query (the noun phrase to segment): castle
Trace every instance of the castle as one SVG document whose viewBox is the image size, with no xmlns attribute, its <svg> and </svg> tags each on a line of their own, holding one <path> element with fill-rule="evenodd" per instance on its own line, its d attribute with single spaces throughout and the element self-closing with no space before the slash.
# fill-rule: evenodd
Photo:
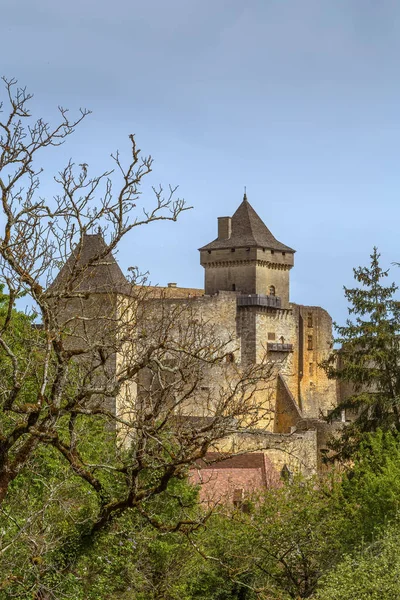
<svg viewBox="0 0 400 600">
<path fill-rule="evenodd" d="M 244 367 L 266 360 L 275 366 L 268 399 L 271 417 L 261 422 L 259 431 L 232 436 L 220 450 L 225 452 L 240 447 L 242 455 L 217 466 L 201 464 L 201 472 L 193 474 L 195 481 L 203 481 L 205 472 L 230 496 L 265 485 L 283 471 L 300 471 L 307 474 L 316 473 L 321 465 L 321 454 L 329 427 L 323 419 L 337 404 L 337 390 L 335 381 L 330 381 L 319 365 L 329 355 L 332 345 L 332 322 L 328 313 L 320 307 L 300 305 L 290 302 L 290 272 L 294 265 L 295 250 L 277 240 L 251 206 L 245 194 L 242 202 L 232 217 L 218 217 L 218 238 L 200 248 L 200 262 L 205 271 L 204 290 L 184 288 L 171 284 L 164 288 L 151 288 L 147 301 L 155 321 L 161 306 L 177 307 L 190 305 L 191 315 L 200 315 L 213 323 L 221 339 L 229 333 L 231 352 L 227 353 L 227 361 Z M 127 294 L 129 286 L 113 256 L 109 255 L 82 277 L 77 288 L 82 292 L 90 292 L 92 300 L 85 303 L 68 301 L 63 309 L 64 321 L 81 313 L 91 317 L 93 332 L 97 331 L 96 316 L 104 311 L 104 301 L 110 311 L 117 311 L 114 296 Z M 84 263 L 101 251 L 103 241 L 101 233 L 85 236 L 80 262 Z M 221 371 L 216 368 L 208 373 L 211 396 L 220 385 Z M 65 280 L 71 267 L 72 256 L 63 267 L 52 285 L 53 291 Z M 205 414 L 200 399 L 187 407 L 187 416 L 199 417 Z M 109 398 L 110 408 L 118 413 L 118 399 Z M 129 392 L 133 403 L 137 402 L 138 391 L 137 386 Z M 117 359 L 114 355 L 110 369 L 116 368 Z M 95 299 L 102 296 L 101 304 Z"/>
</svg>

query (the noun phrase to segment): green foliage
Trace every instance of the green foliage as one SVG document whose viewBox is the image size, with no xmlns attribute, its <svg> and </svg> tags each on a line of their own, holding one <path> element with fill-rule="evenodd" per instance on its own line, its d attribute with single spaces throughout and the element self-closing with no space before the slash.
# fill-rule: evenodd
<svg viewBox="0 0 400 600">
<path fill-rule="evenodd" d="M 209 562 L 200 563 L 190 585 L 191 597 L 200 599 L 213 598 L 220 600 L 227 598 L 243 598 L 250 600 L 257 598 L 282 600 L 292 598 L 309 598 L 320 578 L 340 556 L 341 547 L 340 534 L 343 528 L 343 519 L 340 512 L 336 512 L 325 490 L 315 480 L 307 481 L 298 479 L 291 485 L 269 491 L 251 504 L 249 513 L 235 511 L 213 515 L 208 523 L 205 531 L 199 534 L 196 541 L 202 549 L 203 554 L 213 557 Z"/>
<path fill-rule="evenodd" d="M 366 434 L 355 456 L 353 466 L 346 471 L 333 496 L 337 511 L 341 511 L 345 519 L 346 525 L 343 531 L 342 538 L 343 544 L 350 549 L 364 542 L 372 540 L 379 530 L 396 517 L 400 507 L 400 440 L 398 432 L 383 432 L 379 430 L 374 434 Z"/>
<path fill-rule="evenodd" d="M 400 302 L 394 298 L 398 288 L 394 283 L 384 286 L 384 281 L 388 276 L 388 272 L 382 269 L 379 262 L 380 255 L 374 247 L 370 267 L 361 267 L 354 269 L 354 276 L 360 287 L 345 289 L 345 296 L 349 303 L 349 314 L 354 316 L 354 320 L 348 319 L 343 327 L 335 324 L 338 335 L 335 341 L 339 346 L 323 364 L 328 376 L 350 385 L 352 393 L 340 403 L 332 416 L 339 414 L 344 409 L 355 415 L 354 422 L 345 428 L 342 435 L 333 446 L 340 457 L 348 458 L 358 446 L 365 432 L 375 431 L 379 428 L 387 430 L 400 429 Z"/>
<path fill-rule="evenodd" d="M 200 551 L 201 555 L 195 553 L 186 566 L 183 576 L 186 583 L 188 598 L 195 600 L 254 600 L 258 597 L 253 590 L 257 583 L 258 574 L 251 569 L 248 559 L 249 543 L 249 530 L 247 526 L 247 519 L 243 520 L 243 513 L 220 509 L 215 511 L 206 524 L 205 528 L 192 536 L 193 542 Z"/>
<path fill-rule="evenodd" d="M 0 285 L 0 331 L 3 342 L 0 346 L 0 380 L 2 384 L 2 391 L 4 395 L 4 382 L 13 380 L 13 365 L 10 352 L 18 356 L 20 370 L 26 372 L 27 384 L 21 392 L 16 406 L 25 405 L 32 401 L 32 391 L 35 387 L 41 368 L 41 364 L 38 354 L 38 348 L 40 348 L 42 335 L 40 330 L 31 326 L 35 315 L 28 315 L 16 309 L 15 304 L 15 299 L 4 293 L 4 285 Z M 7 436 L 9 430 L 17 421 L 16 417 L 2 410 L 3 406 L 3 401 L 0 405 L 0 435 Z"/>
<path fill-rule="evenodd" d="M 0 529 L 3 533 L 0 558 L 0 598 L 31 599 L 33 594 L 50 590 L 60 600 L 283 600 L 302 598 L 374 598 L 379 586 L 368 575 L 368 565 L 372 560 L 372 573 L 382 587 L 382 598 L 390 598 L 398 571 L 398 561 L 391 558 L 400 538 L 397 519 L 400 497 L 400 441 L 397 434 L 379 431 L 365 437 L 348 470 L 325 481 L 297 479 L 292 483 L 270 491 L 248 503 L 246 512 L 227 507 L 216 509 L 203 526 L 194 531 L 167 531 L 155 528 L 148 518 L 169 527 L 182 518 L 194 519 L 202 515 L 197 502 L 197 490 L 182 479 L 173 479 L 165 492 L 145 503 L 146 516 L 134 507 L 120 513 L 100 532 L 85 536 L 97 509 L 98 498 L 89 485 L 73 474 L 55 449 L 43 446 L 35 454 L 28 469 L 15 479 L 0 515 Z M 111 461 L 114 442 L 99 421 L 97 430 L 88 431 L 85 452 L 95 461 L 99 444 L 103 446 L 102 457 L 109 453 Z M 114 481 L 117 487 L 124 484 L 103 474 L 104 488 L 112 499 Z M 26 503 L 19 502 L 23 492 Z"/>
<path fill-rule="evenodd" d="M 400 441 L 398 432 L 384 432 L 379 429 L 376 433 L 366 435 L 354 457 L 354 462 L 335 489 L 332 498 L 332 505 L 335 511 L 342 513 L 344 526 L 340 535 L 343 553 L 339 564 L 324 576 L 316 596 L 318 600 L 390 599 L 400 597 L 400 562 L 398 558 L 398 547 L 400 539 L 399 511 L 400 499 Z"/>
<path fill-rule="evenodd" d="M 71 598 L 94 600 L 102 598 L 149 600 L 160 598 L 171 600 L 185 598 L 182 582 L 178 579 L 180 572 L 187 559 L 189 549 L 187 540 L 179 533 L 164 533 L 154 528 L 136 511 L 132 509 L 125 512 L 111 523 L 108 529 L 96 535 L 74 568 L 75 580 L 69 582 L 65 590 Z M 196 499 L 196 491 L 181 481 L 173 481 L 167 494 L 163 495 L 158 505 L 152 506 L 153 511 L 160 518 L 165 515 L 166 519 L 172 518 L 172 513 L 177 513 L 177 507 L 173 497 L 177 494 L 184 498 L 187 506 L 192 506 Z"/>
<path fill-rule="evenodd" d="M 400 555 L 398 550 L 400 543 L 400 527 L 398 521 L 386 530 L 381 538 L 368 546 L 354 556 L 346 556 L 340 564 L 327 575 L 319 591 L 315 596 L 316 600 L 393 600 L 400 597 Z"/>
<path fill-rule="evenodd" d="M 400 442 L 398 434 L 379 431 L 366 435 L 350 467 L 342 473 L 334 473 L 324 482 L 298 480 L 277 490 L 271 490 L 252 504 L 250 515 L 235 511 L 218 513 L 212 516 L 205 530 L 197 534 L 196 541 L 204 554 L 213 557 L 207 561 L 197 561 L 187 578 L 190 598 L 207 599 L 241 598 L 263 600 L 318 597 L 317 590 L 324 589 L 337 566 L 344 579 L 345 568 L 357 561 L 371 544 L 376 548 L 385 543 L 386 531 L 395 523 L 399 511 L 400 493 Z M 332 598 L 340 598 L 341 589 L 332 584 Z M 368 591 L 361 597 L 350 593 L 342 598 L 368 598 Z M 391 582 L 393 573 L 387 573 L 387 579 Z M 376 589 L 371 583 L 371 598 Z"/>
<path fill-rule="evenodd" d="M 91 527 L 97 515 L 99 499 L 89 484 L 70 470 L 68 462 L 51 446 L 39 446 L 27 466 L 12 483 L 0 511 L 1 550 L 0 557 L 0 589 L 6 598 L 32 599 L 32 591 L 52 590 L 60 599 L 131 598 L 134 590 L 137 598 L 182 598 L 181 592 L 172 592 L 178 586 L 174 580 L 184 559 L 185 539 L 180 533 L 166 533 L 154 527 L 138 510 L 130 509 L 115 518 L 103 532 L 93 533 Z M 79 449 L 87 461 L 107 460 L 110 470 L 103 469 L 100 474 L 104 495 L 111 501 L 120 494 L 124 484 L 122 475 L 115 476 L 112 467 L 118 459 L 115 443 L 115 436 L 106 429 L 102 418 L 90 419 L 90 429 L 84 416 L 78 427 L 85 431 Z M 197 490 L 182 480 L 173 479 L 164 492 L 142 504 L 142 508 L 165 528 L 172 527 L 181 518 L 196 518 L 200 512 L 197 506 Z M 156 595 L 164 588 L 165 595 Z"/>
<path fill-rule="evenodd" d="M 300 479 L 292 485 L 288 485 L 273 493 L 268 494 L 255 511 L 253 528 L 257 529 L 252 544 L 257 551 L 255 564 L 276 587 L 276 598 L 281 598 L 283 590 L 289 598 L 308 598 L 315 588 L 321 575 L 336 561 L 341 549 L 340 533 L 343 526 L 341 515 L 333 510 L 322 484 L 315 480 L 304 481 Z"/>
</svg>

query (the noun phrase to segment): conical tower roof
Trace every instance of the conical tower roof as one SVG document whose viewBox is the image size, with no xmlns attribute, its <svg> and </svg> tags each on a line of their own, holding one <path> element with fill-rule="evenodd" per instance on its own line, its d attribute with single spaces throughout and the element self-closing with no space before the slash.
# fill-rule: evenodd
<svg viewBox="0 0 400 600">
<path fill-rule="evenodd" d="M 49 292 L 62 288 L 70 279 L 76 266 L 79 268 L 88 265 L 72 282 L 72 287 L 73 291 L 99 293 L 120 293 L 125 294 L 129 293 L 131 287 L 123 274 L 114 257 L 111 253 L 106 254 L 103 258 L 97 259 L 91 264 L 89 264 L 92 259 L 101 255 L 106 247 L 102 234 L 100 232 L 95 234 L 84 234 L 81 247 L 78 243 L 75 249 L 62 268 L 49 288 Z"/>
<path fill-rule="evenodd" d="M 293 249 L 278 241 L 269 230 L 248 201 L 245 194 L 242 202 L 232 217 L 231 222 L 231 237 L 224 239 L 217 239 L 199 249 L 202 250 L 223 249 L 245 247 L 257 247 L 286 252 L 296 252 Z"/>
</svg>

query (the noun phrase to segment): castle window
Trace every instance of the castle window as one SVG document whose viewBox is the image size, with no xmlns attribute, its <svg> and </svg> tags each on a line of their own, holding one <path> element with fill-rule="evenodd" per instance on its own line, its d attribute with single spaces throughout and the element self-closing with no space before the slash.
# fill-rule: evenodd
<svg viewBox="0 0 400 600">
<path fill-rule="evenodd" d="M 275 333 L 273 332 L 268 332 L 268 340 L 273 341 L 277 338 L 275 338 Z"/>
<path fill-rule="evenodd" d="M 269 288 L 269 295 L 274 296 L 275 296 L 275 291 L 276 293 L 275 286 L 271 285 Z"/>
<path fill-rule="evenodd" d="M 236 291 L 236 287 L 235 284 L 232 284 L 232 291 Z"/>
<path fill-rule="evenodd" d="M 231 248 L 231 252 L 235 252 L 235 248 Z"/>
<path fill-rule="evenodd" d="M 309 350 L 313 350 L 313 337 L 312 335 L 308 335 L 307 344 L 307 349 Z"/>
<path fill-rule="evenodd" d="M 235 362 L 235 358 L 234 353 L 228 353 L 225 358 L 227 363 L 233 363 Z"/>
<path fill-rule="evenodd" d="M 274 250 L 271 250 L 271 254 L 274 254 Z"/>
<path fill-rule="evenodd" d="M 308 314 L 307 321 L 308 327 L 312 328 L 313 326 L 313 317 L 312 313 L 309 312 Z"/>
<path fill-rule="evenodd" d="M 282 256 L 285 256 L 287 254 L 284 252 L 282 252 Z"/>
<path fill-rule="evenodd" d="M 208 250 L 208 254 L 211 254 L 211 250 Z"/>
<path fill-rule="evenodd" d="M 313 363 L 309 363 L 309 376 L 313 376 L 314 372 L 314 367 Z"/>
</svg>

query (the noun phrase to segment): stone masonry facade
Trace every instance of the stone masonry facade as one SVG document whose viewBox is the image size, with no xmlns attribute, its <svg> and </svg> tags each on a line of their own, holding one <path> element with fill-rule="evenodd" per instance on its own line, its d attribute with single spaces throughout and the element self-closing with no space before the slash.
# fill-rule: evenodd
<svg viewBox="0 0 400 600">
<path fill-rule="evenodd" d="M 218 337 L 230 340 L 231 360 L 237 365 L 252 365 L 265 360 L 274 367 L 274 377 L 268 397 L 270 417 L 261 423 L 256 435 L 243 433 L 227 439 L 220 449 L 221 453 L 240 452 L 254 457 L 216 467 L 205 462 L 196 466 L 196 473 L 191 477 L 198 482 L 212 481 L 212 492 L 218 496 L 218 481 L 220 481 L 220 496 L 231 497 L 240 489 L 245 493 L 276 484 L 283 469 L 311 474 L 316 472 L 320 463 L 320 451 L 326 437 L 326 423 L 322 420 L 337 404 L 337 391 L 335 382 L 329 380 L 319 365 L 330 353 L 332 342 L 332 319 L 321 307 L 300 305 L 290 302 L 290 272 L 294 265 L 295 250 L 277 240 L 251 206 L 246 196 L 232 217 L 219 217 L 218 222 L 218 238 L 200 248 L 200 262 L 206 272 L 204 289 L 181 288 L 173 282 L 166 287 L 147 288 L 146 305 L 156 319 L 159 311 L 171 308 L 189 306 L 191 315 L 213 324 Z M 111 298 L 123 298 L 127 291 L 127 283 L 114 258 L 109 256 L 107 270 L 102 267 L 93 270 L 97 288 L 90 287 L 91 303 L 101 314 L 101 306 L 114 315 L 120 302 Z M 90 257 L 103 242 L 100 233 L 86 237 L 84 253 Z M 217 389 L 221 380 L 221 367 L 211 370 L 209 376 L 210 388 Z M 188 406 L 188 415 L 201 416 L 201 399 L 192 407 Z M 68 261 L 54 282 L 53 287 L 59 285 L 68 274 Z M 77 309 L 70 305 L 60 317 L 61 322 Z M 130 390 L 134 402 L 136 386 Z M 203 499 L 210 492 L 210 488 L 202 492 Z M 85 291 L 87 278 L 80 284 Z M 117 397 L 115 411 L 121 402 Z M 78 312 L 87 309 L 80 307 Z"/>
</svg>

